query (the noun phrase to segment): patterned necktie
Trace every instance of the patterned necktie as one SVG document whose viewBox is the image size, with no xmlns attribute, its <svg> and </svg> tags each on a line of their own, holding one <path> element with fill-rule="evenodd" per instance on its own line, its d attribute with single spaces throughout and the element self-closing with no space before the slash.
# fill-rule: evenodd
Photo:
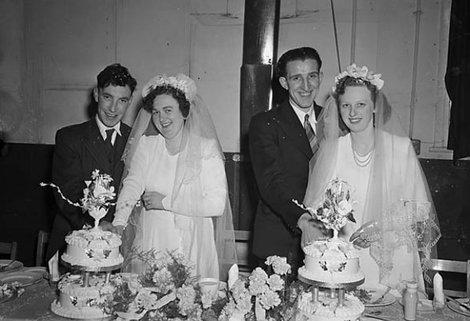
<svg viewBox="0 0 470 321">
<path fill-rule="evenodd" d="M 317 137 L 309 121 L 309 114 L 306 114 L 304 120 L 304 128 L 306 132 L 306 135 L 310 144 L 313 153 L 315 153 L 317 151 L 318 147 L 317 141 Z"/>
</svg>

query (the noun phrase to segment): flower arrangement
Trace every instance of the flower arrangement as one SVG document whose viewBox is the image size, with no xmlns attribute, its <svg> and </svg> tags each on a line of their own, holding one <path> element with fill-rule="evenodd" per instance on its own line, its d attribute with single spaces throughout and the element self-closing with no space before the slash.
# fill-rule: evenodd
<svg viewBox="0 0 470 321">
<path fill-rule="evenodd" d="M 178 89 L 184 93 L 187 100 L 191 102 L 196 96 L 197 89 L 194 81 L 186 75 L 180 73 L 174 76 L 168 76 L 164 74 L 158 75 L 150 80 L 143 88 L 142 92 L 142 96 L 145 98 L 152 90 L 159 86 L 170 86 L 174 88 Z"/>
<path fill-rule="evenodd" d="M 343 78 L 347 76 L 369 82 L 373 85 L 379 90 L 384 86 L 384 82 L 381 78 L 382 74 L 375 74 L 371 71 L 368 70 L 367 66 L 358 67 L 356 64 L 351 64 L 353 65 L 348 66 L 345 71 L 341 72 L 340 74 L 335 77 L 335 85 L 331 90 L 335 91 L 337 85 Z"/>
<path fill-rule="evenodd" d="M 86 187 L 83 191 L 84 195 L 81 201 L 82 206 L 81 207 L 89 211 L 105 208 L 113 204 L 111 202 L 116 195 L 114 191 L 114 186 L 111 186 L 112 178 L 109 174 L 100 174 L 99 170 L 95 169 L 92 173 L 91 178 L 93 179 L 90 181 L 85 181 Z"/>
<path fill-rule="evenodd" d="M 19 282 L 14 282 L 10 283 L 5 283 L 0 285 L 0 303 L 8 300 L 14 296 L 20 296 L 25 290 L 21 285 Z"/>
<path fill-rule="evenodd" d="M 183 255 L 173 252 L 158 252 L 152 250 L 135 254 L 148 268 L 140 275 L 127 275 L 123 282 L 116 285 L 116 289 L 113 300 L 108 301 L 107 305 L 103 307 L 107 313 L 117 315 L 122 319 L 145 320 L 166 320 L 170 319 L 181 320 L 216 320 L 218 315 L 227 301 L 226 298 L 214 299 L 208 293 L 201 291 L 196 278 L 191 275 L 192 267 Z"/>
<path fill-rule="evenodd" d="M 269 273 L 258 267 L 245 279 L 237 278 L 230 287 L 231 282 L 229 278 L 228 302 L 222 311 L 219 320 L 290 320 L 294 315 L 296 311 L 295 304 L 299 295 L 303 289 L 303 285 L 298 282 L 294 282 L 289 276 L 291 269 L 285 257 L 273 256 L 269 256 L 265 263 L 268 267 Z"/>
<path fill-rule="evenodd" d="M 313 218 L 322 222 L 327 229 L 334 229 L 335 234 L 346 224 L 348 220 L 355 223 L 356 222 L 353 215 L 353 202 L 351 198 L 351 187 L 347 182 L 340 180 L 337 178 L 329 182 L 325 190 L 323 197 L 319 202 L 319 204 L 316 208 L 306 207 L 295 200 L 293 200 L 295 203 L 311 214 Z"/>
<path fill-rule="evenodd" d="M 202 290 L 196 278 L 191 275 L 192 267 L 183 255 L 173 252 L 157 252 L 153 250 L 138 253 L 133 249 L 134 254 L 147 266 L 146 270 L 141 274 L 120 273 L 110 280 L 115 290 L 112 295 L 102 302 L 101 306 L 107 314 L 116 316 L 121 320 L 197 320 L 212 321 L 219 320 L 223 321 L 246 320 L 290 320 L 296 314 L 296 304 L 299 296 L 305 289 L 305 285 L 293 279 L 290 274 L 291 268 L 284 257 L 273 256 L 266 258 L 267 272 L 260 268 L 255 269 L 248 277 L 239 277 L 237 268 L 236 276 L 228 281 L 228 287 L 219 288 L 216 298 L 208 292 Z"/>
<path fill-rule="evenodd" d="M 114 205 L 111 201 L 115 198 L 114 186 L 110 186 L 113 180 L 111 176 L 107 174 L 100 174 L 99 170 L 95 169 L 91 175 L 91 180 L 85 181 L 86 187 L 83 191 L 84 196 L 80 199 L 80 203 L 71 201 L 66 197 L 63 194 L 59 187 L 52 183 L 40 183 L 41 186 L 50 186 L 57 189 L 60 196 L 71 205 L 81 208 L 89 212 L 89 213 L 95 220 L 95 227 L 97 227 L 100 219 L 105 216 L 109 206 Z"/>
</svg>

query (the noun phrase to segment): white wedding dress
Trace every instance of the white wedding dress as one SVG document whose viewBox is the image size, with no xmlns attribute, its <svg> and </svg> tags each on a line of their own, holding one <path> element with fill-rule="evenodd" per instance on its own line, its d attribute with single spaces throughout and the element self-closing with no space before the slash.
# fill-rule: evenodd
<svg viewBox="0 0 470 321">
<path fill-rule="evenodd" d="M 189 184 L 183 183 L 178 198 L 171 204 L 178 154 L 171 155 L 165 145 L 165 139 L 160 135 L 154 136 L 141 136 L 136 151 L 130 166 L 129 173 L 123 181 L 123 186 L 118 199 L 117 208 L 113 225 L 126 225 L 134 205 L 145 191 L 155 191 L 164 195 L 163 204 L 166 210 L 143 210 L 139 220 L 133 246 L 144 251 L 152 249 L 159 251 L 177 251 L 185 255 L 190 261 L 194 268 L 195 276 L 219 278 L 219 269 L 217 253 L 214 238 L 214 229 L 211 217 L 223 215 L 227 192 L 227 186 L 223 160 L 217 157 L 203 158 L 200 175 L 203 191 L 203 197 L 199 201 L 198 208 L 202 209 L 204 215 L 197 214 L 197 219 L 204 233 L 194 233 L 195 217 L 191 215 L 192 206 L 189 194 L 190 188 Z M 142 264 L 132 261 L 131 271 L 137 273 L 142 272 Z M 210 141 L 204 141 L 205 147 L 210 148 Z"/>
<path fill-rule="evenodd" d="M 369 181 L 373 164 L 374 158 L 373 154 L 370 162 L 360 163 L 362 158 L 357 161 L 354 158 L 350 134 L 339 138 L 336 168 L 334 176 L 349 183 L 352 188 L 352 195 L 355 223 L 348 221 L 346 225 L 340 233 L 340 237 L 349 240 L 350 236 L 362 225 L 366 223 L 364 213 L 367 200 Z M 417 251 L 412 251 L 408 249 L 406 245 L 402 245 L 395 253 L 393 260 L 394 270 L 382 283 L 387 286 L 393 284 L 397 284 L 412 280 L 415 274 L 414 259 L 418 255 Z M 380 277 L 379 266 L 371 256 L 368 249 L 359 249 L 360 266 L 365 275 L 365 286 L 373 287 L 380 283 Z M 423 181 L 407 181 L 407 177 L 401 169 L 396 173 L 387 173 L 383 176 L 390 182 L 396 182 L 396 179 L 391 179 L 391 175 L 403 175 L 402 180 L 403 184 L 395 187 L 404 190 L 404 195 L 408 195 L 412 194 L 418 199 L 425 199 L 426 193 Z M 385 141 L 395 144 L 394 149 L 396 152 L 393 156 L 395 161 L 403 165 L 402 168 L 408 168 L 410 159 L 407 155 L 409 142 L 404 138 L 400 139 L 395 136 L 393 141 L 390 134 L 384 133 L 385 137 Z M 418 281 L 420 289 L 424 289 L 424 282 L 421 273 L 421 277 Z M 414 189 L 411 193 L 405 189 Z"/>
</svg>

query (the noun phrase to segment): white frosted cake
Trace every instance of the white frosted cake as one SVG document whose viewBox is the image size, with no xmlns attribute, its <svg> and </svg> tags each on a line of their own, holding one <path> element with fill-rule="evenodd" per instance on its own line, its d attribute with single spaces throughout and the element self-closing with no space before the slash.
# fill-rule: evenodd
<svg viewBox="0 0 470 321">
<path fill-rule="evenodd" d="M 123 262 L 123 258 L 119 251 L 119 248 L 122 242 L 119 236 L 108 231 L 104 231 L 99 228 L 93 228 L 93 229 L 73 231 L 72 233 L 66 236 L 65 240 L 67 244 L 66 252 L 61 256 L 62 260 L 72 265 L 77 265 L 87 267 L 91 269 L 95 268 L 110 267 L 118 265 Z"/>
<path fill-rule="evenodd" d="M 325 292 L 320 292 L 316 301 L 313 301 L 312 292 L 307 292 L 302 294 L 298 304 L 298 308 L 301 314 L 309 321 L 355 321 L 359 319 L 365 308 L 358 298 L 353 295 L 346 293 L 342 306 L 338 305 L 338 299 L 329 297 Z"/>
<path fill-rule="evenodd" d="M 298 269 L 299 275 L 310 280 L 332 284 L 345 283 L 352 283 L 362 280 L 364 276 L 360 269 L 359 262 L 359 258 L 357 252 L 352 244 L 339 238 L 330 238 L 332 239 L 317 241 L 307 246 L 303 249 L 305 254 L 304 266 Z"/>
<path fill-rule="evenodd" d="M 116 288 L 109 282 L 105 285 L 105 275 L 95 275 L 90 277 L 88 288 L 83 286 L 83 278 L 79 275 L 74 275 L 66 274 L 57 285 L 60 292 L 58 299 L 51 304 L 51 309 L 54 313 L 65 317 L 79 319 L 95 319 L 109 317 L 109 315 L 104 312 L 103 305 L 112 298 L 112 294 Z"/>
</svg>

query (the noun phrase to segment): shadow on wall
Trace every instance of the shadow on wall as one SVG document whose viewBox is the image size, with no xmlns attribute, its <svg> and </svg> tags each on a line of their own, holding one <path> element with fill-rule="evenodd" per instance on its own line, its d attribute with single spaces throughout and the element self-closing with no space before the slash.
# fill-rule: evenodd
<svg viewBox="0 0 470 321">
<path fill-rule="evenodd" d="M 17 259 L 23 262 L 25 266 L 34 266 L 36 241 L 39 230 L 49 231 L 56 212 L 56 207 L 53 193 L 51 189 L 44 188 L 39 185 L 40 182 L 51 182 L 52 160 L 54 145 L 27 144 L 5 143 L 2 149 L 2 154 L 0 158 L 0 206 L 0 241 L 9 242 L 16 241 L 18 244 Z"/>
<path fill-rule="evenodd" d="M 92 87 L 89 91 L 87 104 L 86 105 L 86 112 L 88 119 L 90 119 L 95 116 L 95 115 L 97 112 L 97 108 L 98 106 L 96 101 L 95 101 L 93 93 L 94 87 Z"/>
<path fill-rule="evenodd" d="M 4 90 L 0 89 L 0 138 L 6 142 L 10 140 L 9 139 L 14 133 L 18 131 L 21 125 L 23 117 L 22 106 L 10 93 Z"/>
</svg>

